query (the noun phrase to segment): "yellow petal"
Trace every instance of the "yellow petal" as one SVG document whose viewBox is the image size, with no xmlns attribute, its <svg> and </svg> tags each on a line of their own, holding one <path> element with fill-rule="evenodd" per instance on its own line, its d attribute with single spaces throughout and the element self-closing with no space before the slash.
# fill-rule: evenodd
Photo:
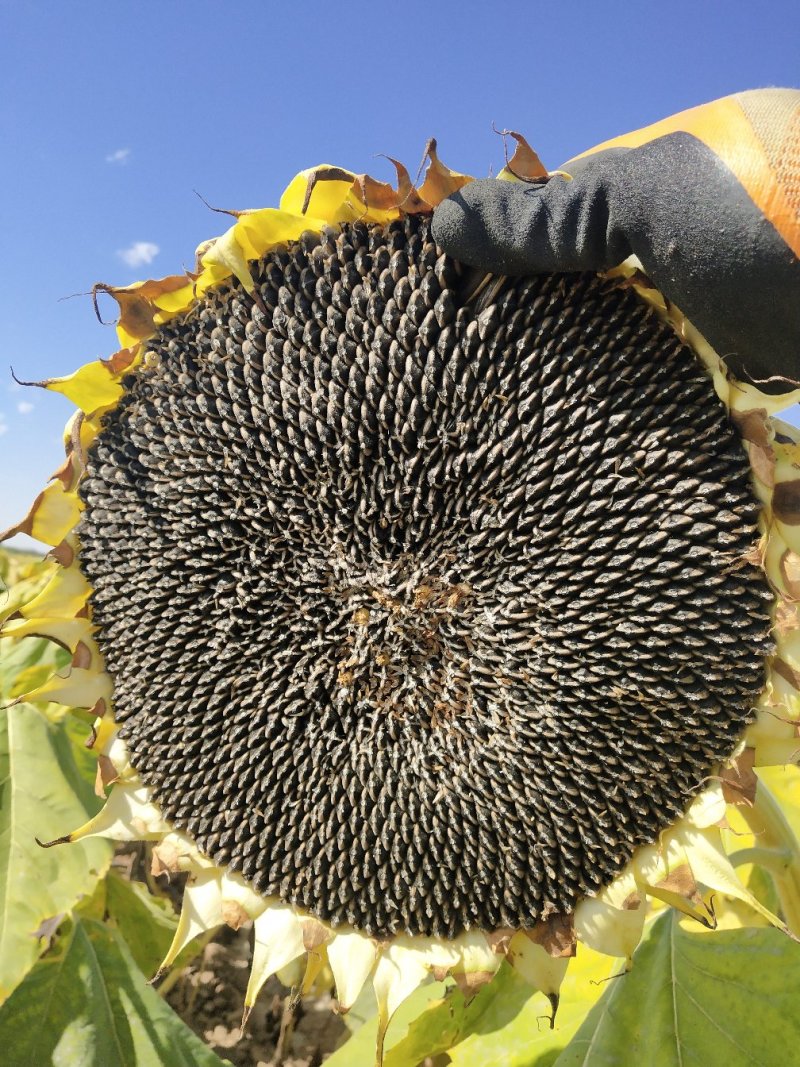
<svg viewBox="0 0 800 1067">
<path fill-rule="evenodd" d="M 68 376 L 49 379 L 43 383 L 49 390 L 60 393 L 65 396 L 81 410 L 89 414 L 117 403 L 122 393 L 122 386 L 119 378 L 115 377 L 108 364 L 99 359 L 83 366 Z"/>
<path fill-rule="evenodd" d="M 158 970 L 156 977 L 160 976 L 175 960 L 184 947 L 196 937 L 223 924 L 222 909 L 222 900 L 219 875 L 212 871 L 203 871 L 190 878 L 186 883 L 180 916 L 173 940 L 167 953 Z"/>
<path fill-rule="evenodd" d="M 773 524 L 770 528 L 766 544 L 763 566 L 769 579 L 780 594 L 790 603 L 800 601 L 800 553 L 795 552 L 785 541 L 777 525 Z"/>
<path fill-rule="evenodd" d="M 756 897 L 743 886 L 726 856 L 719 832 L 712 830 L 699 830 L 688 825 L 681 827 L 676 835 L 686 851 L 692 871 L 696 879 L 708 888 L 726 894 L 747 904 L 780 930 L 785 928 L 781 920 L 759 902 Z"/>
<path fill-rule="evenodd" d="M 64 447 L 69 456 L 73 460 L 77 475 L 82 474 L 85 464 L 86 453 L 90 448 L 100 430 L 102 419 L 101 414 L 94 417 L 87 416 L 81 411 L 76 411 L 64 428 Z M 75 489 L 75 481 L 72 485 L 65 485 L 66 489 Z M 106 408 L 101 408 L 99 412 L 105 412 Z"/>
<path fill-rule="evenodd" d="M 575 913 L 575 927 L 579 939 L 593 949 L 607 955 L 631 959 L 642 935 L 646 909 L 642 903 L 638 909 L 632 910 L 617 909 L 599 900 L 587 898 L 579 903 Z"/>
<path fill-rule="evenodd" d="M 626 871 L 606 890 L 596 898 L 586 898 L 579 902 L 574 915 L 575 930 L 579 940 L 598 952 L 611 956 L 625 958 L 629 963 L 641 938 L 647 911 L 646 901 L 638 890 L 636 880 L 630 871 Z"/>
<path fill-rule="evenodd" d="M 539 944 L 534 943 L 524 931 L 519 931 L 512 937 L 507 954 L 508 961 L 529 984 L 549 997 L 556 997 L 570 962 L 570 957 L 553 957 Z"/>
<path fill-rule="evenodd" d="M 359 932 L 346 930 L 341 932 L 335 931 L 332 939 L 327 948 L 329 962 L 334 978 L 339 1011 L 343 1013 L 347 1012 L 355 1002 L 375 965 L 377 956 L 377 945 L 371 938 Z"/>
<path fill-rule="evenodd" d="M 437 938 L 427 938 L 417 937 L 411 938 L 402 937 L 394 939 L 400 945 L 404 945 L 417 951 L 427 970 L 435 975 L 438 979 L 455 970 L 463 963 L 459 940 L 451 941 L 444 941 Z"/>
<path fill-rule="evenodd" d="M 38 701 L 53 702 L 76 708 L 93 708 L 99 699 L 110 699 L 112 690 L 111 678 L 104 672 L 99 675 L 96 671 L 73 668 L 67 676 L 54 675 L 45 683 L 33 690 L 16 698 L 15 702 L 30 701 Z"/>
<path fill-rule="evenodd" d="M 69 567 L 57 567 L 50 581 L 38 595 L 20 609 L 20 614 L 28 618 L 57 618 L 72 619 L 79 613 L 86 603 L 91 592 L 91 587 L 75 563 Z"/>
<path fill-rule="evenodd" d="M 703 829 L 720 823 L 725 817 L 727 805 L 720 782 L 713 782 L 691 804 L 685 815 L 686 820 L 694 826 Z"/>
<path fill-rule="evenodd" d="M 308 995 L 327 962 L 327 955 L 324 945 L 314 950 L 308 951 L 305 972 L 303 973 L 299 992 L 301 997 Z M 283 982 L 285 984 L 297 984 Z"/>
<path fill-rule="evenodd" d="M 300 958 L 297 958 L 276 971 L 276 976 L 281 984 L 293 990 L 302 983 L 307 967 Z"/>
<path fill-rule="evenodd" d="M 61 482 L 55 479 L 37 497 L 28 513 L 20 523 L 0 534 L 0 540 L 5 540 L 19 533 L 24 533 L 41 542 L 54 547 L 59 545 L 76 524 L 79 518 L 81 508 L 75 492 L 65 490 Z"/>
<path fill-rule="evenodd" d="M 155 315 L 155 323 L 161 324 L 180 312 L 189 308 L 195 299 L 195 292 L 194 283 L 190 281 L 181 287 L 173 290 L 168 290 L 154 296 L 152 302 L 164 313 Z"/>
<path fill-rule="evenodd" d="M 216 869 L 216 865 L 209 858 L 202 855 L 188 836 L 179 831 L 173 830 L 163 835 L 152 851 L 152 874 L 157 875 L 163 873 L 191 872 L 195 873 L 204 870 Z"/>
<path fill-rule="evenodd" d="M 747 411 L 762 408 L 772 415 L 800 401 L 800 390 L 772 395 L 764 394 L 754 385 L 729 378 L 729 384 L 728 407 L 734 411 Z M 693 338 L 688 336 L 690 343 L 694 346 Z"/>
<path fill-rule="evenodd" d="M 630 870 L 634 879 L 634 886 L 646 883 L 655 884 L 667 877 L 673 870 L 686 862 L 685 850 L 676 837 L 675 831 L 663 835 L 661 844 L 642 847 L 636 852 L 630 865 Z M 614 901 L 619 907 L 619 900 Z"/>
<path fill-rule="evenodd" d="M 501 959 L 488 942 L 486 936 L 479 931 L 469 931 L 456 939 L 456 946 L 459 952 L 460 958 L 459 962 L 453 970 L 454 977 L 463 976 L 467 979 L 464 984 L 467 990 L 476 988 L 494 975 L 499 967 Z"/>
<path fill-rule="evenodd" d="M 269 901 L 257 893 L 247 884 L 241 876 L 235 873 L 223 873 L 221 878 L 220 887 L 223 904 L 222 909 L 225 922 L 237 930 L 243 921 L 254 920 L 267 908 Z"/>
<path fill-rule="evenodd" d="M 305 952 L 302 922 L 292 907 L 278 904 L 269 906 L 254 922 L 254 951 L 250 977 L 245 998 L 246 1014 L 252 1007 L 265 981 L 272 975 Z"/>
<path fill-rule="evenodd" d="M 420 952 L 393 943 L 380 954 L 373 978 L 373 986 L 378 1006 L 377 1062 L 382 1062 L 384 1038 L 390 1021 L 394 1013 L 400 1005 L 428 976 L 428 969 Z"/>
<path fill-rule="evenodd" d="M 329 165 L 323 164 L 301 171 L 288 185 L 280 200 L 280 210 L 288 214 L 313 220 L 325 220 L 330 223 L 337 221 L 345 221 L 340 216 L 349 195 L 356 174 L 352 174 L 349 180 L 318 182 L 314 188 L 304 217 L 303 210 L 309 180 L 314 172 L 322 170 Z M 316 228 L 307 222 L 307 229 Z"/>
<path fill-rule="evenodd" d="M 245 254 L 239 243 L 235 225 L 213 242 L 201 258 L 203 272 L 198 280 L 196 287 L 198 295 L 202 294 L 205 290 L 232 275 L 238 278 L 248 292 L 253 291 L 254 285 Z"/>
<path fill-rule="evenodd" d="M 267 249 L 290 240 L 297 240 L 303 232 L 313 229 L 319 229 L 323 226 L 320 220 L 310 220 L 304 216 L 273 209 L 264 209 L 245 213 L 240 217 L 234 229 L 237 235 L 237 239 L 247 259 L 259 258 Z"/>
<path fill-rule="evenodd" d="M 78 645 L 73 656 L 73 665 L 78 668 L 91 670 L 100 673 L 105 671 L 105 661 L 93 637 L 86 635 Z M 98 715 L 102 715 L 103 711 L 98 711 Z"/>
<path fill-rule="evenodd" d="M 120 841 L 153 840 L 161 838 L 170 828 L 161 815 L 159 807 L 151 801 L 151 790 L 144 786 L 118 782 L 113 788 L 109 798 L 102 809 L 95 817 L 62 840 L 71 842 L 94 836 Z"/>
<path fill-rule="evenodd" d="M 800 754 L 800 741 L 798 724 L 789 720 L 789 709 L 782 706 L 774 707 L 774 712 L 761 709 L 757 719 L 748 729 L 746 735 L 747 744 L 755 749 L 754 765 L 758 767 L 783 765 L 796 762 Z M 793 700 L 796 712 L 797 701 Z"/>
<path fill-rule="evenodd" d="M 164 297 L 176 292 L 185 292 L 187 285 L 191 285 L 192 275 L 182 274 L 135 282 L 128 286 L 118 287 L 98 283 L 92 288 L 96 306 L 97 293 L 106 292 L 118 303 L 119 317 L 117 324 L 117 334 L 123 349 L 120 359 L 112 359 L 110 369 L 116 371 L 118 365 L 123 364 L 125 369 L 131 370 L 136 358 L 141 354 L 139 342 L 153 335 L 157 327 L 157 320 L 167 318 L 159 304 Z"/>
<path fill-rule="evenodd" d="M 103 739 L 97 737 L 93 747 L 98 753 L 107 757 L 113 765 L 119 775 L 131 771 L 130 756 L 127 744 L 116 732 L 111 732 L 108 736 L 103 730 Z"/>
<path fill-rule="evenodd" d="M 51 640 L 74 653 L 79 643 L 85 643 L 90 640 L 95 628 L 87 618 L 68 619 L 56 618 L 47 619 L 43 618 L 31 619 L 20 618 L 6 621 L 0 631 L 0 637 L 18 638 L 28 636 L 39 636 Z"/>
<path fill-rule="evenodd" d="M 681 862 L 673 864 L 669 873 L 659 881 L 653 879 L 649 882 L 640 881 L 641 889 L 649 895 L 699 922 L 707 928 L 711 928 L 715 925 L 713 912 L 705 905 L 685 851 L 681 850 Z"/>
</svg>

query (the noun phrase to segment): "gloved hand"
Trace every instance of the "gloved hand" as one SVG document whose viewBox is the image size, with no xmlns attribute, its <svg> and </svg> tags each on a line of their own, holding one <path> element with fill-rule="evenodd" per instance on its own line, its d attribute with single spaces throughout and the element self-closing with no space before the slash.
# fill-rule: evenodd
<svg viewBox="0 0 800 1067">
<path fill-rule="evenodd" d="M 688 317 L 740 380 L 756 382 L 766 393 L 786 392 L 800 381 L 800 90 L 764 89 L 737 94 L 690 110 L 649 127 L 605 143 L 566 163 L 562 169 L 573 179 L 555 175 L 542 185 L 492 180 L 476 180 L 439 205 L 433 215 L 433 235 L 438 244 L 458 260 L 491 273 L 517 275 L 553 271 L 602 271 L 616 266 L 633 253 L 656 286 Z"/>
</svg>

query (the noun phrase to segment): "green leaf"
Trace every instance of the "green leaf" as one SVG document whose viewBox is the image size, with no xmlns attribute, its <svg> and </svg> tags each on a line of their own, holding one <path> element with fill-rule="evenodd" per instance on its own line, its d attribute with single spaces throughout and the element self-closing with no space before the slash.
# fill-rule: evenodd
<svg viewBox="0 0 800 1067">
<path fill-rule="evenodd" d="M 75 918 L 58 951 L 43 957 L 0 1010 L 0 1048 L 13 1051 L 14 1067 L 158 1067 L 221 1067 L 224 1063 L 200 1041 L 153 989 L 146 984 L 124 942 L 114 931 L 93 919 Z"/>
<path fill-rule="evenodd" d="M 12 586 L 21 579 L 46 568 L 52 565 L 40 554 L 0 546 L 0 589 L 3 585 Z"/>
<path fill-rule="evenodd" d="M 177 925 L 177 919 L 172 906 L 168 901 L 154 897 L 142 884 L 125 880 L 112 871 L 106 881 L 106 907 L 109 917 L 125 941 L 136 963 L 147 978 L 152 977 L 163 960 L 172 941 Z"/>
<path fill-rule="evenodd" d="M 447 1051 L 450 1064 L 471 1067 L 543 1067 L 554 1062 L 603 991 L 603 981 L 620 962 L 598 954 L 581 946 L 564 982 L 555 1027 L 550 1030 L 551 1005 L 542 994 L 532 990 L 509 966 L 503 965 L 495 978 L 468 1001 L 453 984 L 433 983 L 423 987 L 406 1000 L 393 1018 L 387 1035 L 385 1067 L 416 1067 L 425 1059 Z M 370 1020 L 326 1062 L 326 1067 L 371 1067 L 374 1061 L 377 1021 Z"/>
<path fill-rule="evenodd" d="M 377 1016 L 375 1015 L 353 1033 L 349 1040 L 325 1061 L 325 1067 L 374 1067 L 377 1036 Z M 445 983 L 432 983 L 416 989 L 402 1004 L 393 1018 L 387 1037 L 386 1048 L 390 1048 L 407 1033 L 409 1026 L 430 1004 L 434 1006 L 439 1004 L 446 990 Z M 388 1053 L 385 1058 L 385 1067 L 390 1063 Z M 413 1066 L 417 1067 L 418 1059 Z"/>
<path fill-rule="evenodd" d="M 800 1046 L 800 1014 L 797 1009 L 797 992 L 800 987 L 800 945 L 773 928 L 744 928 L 706 932 L 669 912 L 657 920 L 635 954 L 632 972 L 612 982 L 556 1063 L 557 1067 L 675 1067 L 694 1065 L 710 1067 L 771 1067 L 792 1058 L 789 1050 Z"/>
<path fill-rule="evenodd" d="M 111 859 L 111 847 L 107 842 L 93 839 L 45 850 L 36 845 L 35 837 L 46 840 L 62 836 L 81 825 L 98 810 L 101 802 L 94 794 L 91 783 L 93 757 L 82 747 L 81 738 L 87 731 L 76 723 L 53 724 L 34 705 L 22 704 L 0 711 L 0 1002 L 15 988 L 45 946 L 38 932 L 44 921 L 69 910 L 82 895 L 91 893 L 99 876 L 105 871 Z"/>
<path fill-rule="evenodd" d="M 69 663 L 70 658 L 67 652 L 52 642 L 42 638 L 27 637 L 14 643 L 4 640 L 0 643 L 1 664 L 0 673 L 0 703 L 7 703 L 18 696 L 30 691 L 49 679 L 55 672 Z"/>
<path fill-rule="evenodd" d="M 499 990 L 485 1009 L 459 1036 L 458 1042 L 449 1051 L 451 1065 L 462 1067 L 545 1067 L 555 1062 L 560 1051 L 565 1047 L 605 988 L 604 982 L 619 966 L 619 961 L 579 946 L 577 958 L 572 961 L 561 989 L 561 998 L 554 1027 L 550 1028 L 551 1005 L 541 993 L 535 992 L 510 968 L 506 968 L 514 981 L 505 997 Z M 518 1004 L 518 1008 L 512 1015 L 511 1008 Z"/>
<path fill-rule="evenodd" d="M 42 557 L 0 549 L 0 619 L 5 619 L 14 613 L 23 604 L 28 602 L 42 589 L 53 573 L 56 565 L 53 560 Z"/>
<path fill-rule="evenodd" d="M 800 838 L 800 768 L 793 765 L 761 767 L 758 770 L 758 777 L 764 781 L 779 803 L 782 811 L 798 838 Z"/>
</svg>

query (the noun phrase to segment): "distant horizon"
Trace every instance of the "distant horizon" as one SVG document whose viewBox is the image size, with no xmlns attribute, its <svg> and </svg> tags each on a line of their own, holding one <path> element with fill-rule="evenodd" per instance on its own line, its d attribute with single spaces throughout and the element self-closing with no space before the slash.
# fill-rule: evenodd
<svg viewBox="0 0 800 1067">
<path fill-rule="evenodd" d="M 64 397 L 17 385 L 7 367 L 25 382 L 66 374 L 98 356 L 108 357 L 119 347 L 113 330 L 96 322 L 87 293 L 98 278 L 117 285 L 178 272 L 192 263 L 196 245 L 228 226 L 202 202 L 226 208 L 276 205 L 281 192 L 298 170 L 325 161 L 391 181 L 394 170 L 380 152 L 399 157 L 415 175 L 426 140 L 435 134 L 443 162 L 475 176 L 497 171 L 503 164 L 503 144 L 492 127 L 520 129 L 550 169 L 593 144 L 721 95 L 764 85 L 797 84 L 800 5 L 781 1 L 769 8 L 770 34 L 764 33 L 764 10 L 748 3 L 647 5 L 574 5 L 565 9 L 500 0 L 491 8 L 448 0 L 434 5 L 411 0 L 399 9 L 351 4 L 346 11 L 313 2 L 291 11 L 240 1 L 225 16 L 235 46 L 221 35 L 219 7 L 207 1 L 162 7 L 155 18 L 138 5 L 108 9 L 92 3 L 61 5 L 52 1 L 28 6 L 0 5 L 4 61 L 0 69 L 0 130 L 7 152 L 0 199 L 6 256 L 0 372 L 0 530 L 18 523 L 63 457 L 62 428 L 74 409 Z M 42 545 L 20 536 L 9 543 L 18 549 L 43 551 Z M 103 315 L 112 318 L 113 302 L 105 297 Z"/>
</svg>

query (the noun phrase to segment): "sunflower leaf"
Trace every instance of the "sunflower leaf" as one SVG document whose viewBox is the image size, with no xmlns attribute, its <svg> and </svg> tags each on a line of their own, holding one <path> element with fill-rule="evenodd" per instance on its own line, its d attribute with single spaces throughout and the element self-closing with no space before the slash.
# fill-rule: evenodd
<svg viewBox="0 0 800 1067">
<path fill-rule="evenodd" d="M 741 928 L 709 932 L 667 913 L 658 919 L 636 953 L 631 973 L 610 984 L 601 1000 L 592 1009 L 580 1029 L 556 1061 L 556 1067 L 670 1067 L 680 1064 L 760 1065 L 784 1062 L 788 1050 L 800 1044 L 800 1021 L 796 1009 L 797 990 L 800 985 L 800 945 L 773 928 Z"/>
<path fill-rule="evenodd" d="M 493 981 L 467 1000 L 457 987 L 436 983 L 418 989 L 399 1009 L 389 1028 L 386 1045 L 385 1067 L 415 1067 L 426 1058 L 447 1052 L 450 1063 L 459 1067 L 544 1067 L 554 1061 L 580 1025 L 590 1007 L 603 992 L 602 980 L 613 970 L 617 962 L 582 947 L 565 978 L 555 1026 L 551 1031 L 549 1023 L 551 1009 L 546 997 L 532 990 L 509 966 L 503 966 Z M 326 1063 L 326 1067 L 371 1067 L 374 1057 L 376 1022 L 371 1019 Z"/>
<path fill-rule="evenodd" d="M 53 561 L 31 554 L 21 553 L 7 549 L 0 549 L 0 619 L 6 618 L 36 594 L 44 585 L 52 572 L 55 565 Z"/>
<path fill-rule="evenodd" d="M 800 768 L 794 765 L 762 767 L 758 769 L 758 778 L 763 779 L 770 791 L 779 803 L 782 812 L 798 839 L 800 839 Z"/>
<path fill-rule="evenodd" d="M 40 1067 L 43 1063 L 61 1067 L 159 1067 L 221 1067 L 224 1063 L 199 1040 L 145 981 L 123 940 L 109 926 L 77 915 L 54 950 L 39 961 L 0 1010 L 0 1047 L 14 1050 L 14 1067 Z"/>
<path fill-rule="evenodd" d="M 49 850 L 42 850 L 35 841 L 56 838 L 84 823 L 100 807 L 91 785 L 90 755 L 81 747 L 79 723 L 56 726 L 34 705 L 21 704 L 0 711 L 0 1002 L 14 989 L 47 944 L 48 920 L 71 909 L 80 896 L 90 893 L 111 860 L 111 846 L 103 840 L 89 840 Z"/>
<path fill-rule="evenodd" d="M 112 871 L 105 881 L 106 897 L 106 908 L 110 921 L 118 930 L 143 974 L 149 979 L 154 975 L 170 948 L 178 922 L 173 906 L 167 899 L 155 896 L 141 883 L 126 880 Z M 172 969 L 181 969 L 203 949 L 203 939 L 194 938 L 177 957 Z"/>
<path fill-rule="evenodd" d="M 69 662 L 69 654 L 53 643 L 42 638 L 27 638 L 12 644 L 7 641 L 0 643 L 0 653 L 2 665 L 0 672 L 0 703 L 7 703 L 41 684 Z"/>
<path fill-rule="evenodd" d="M 414 1020 L 443 1003 L 442 998 L 446 991 L 445 983 L 431 983 L 417 989 L 403 1002 L 393 1018 L 388 1032 L 385 1046 L 388 1051 L 385 1057 L 384 1067 L 396 1067 L 395 1060 L 391 1058 L 395 1045 L 403 1040 Z M 374 1067 L 378 1022 L 376 1013 L 353 1032 L 349 1040 L 325 1061 L 326 1067 Z"/>
</svg>

